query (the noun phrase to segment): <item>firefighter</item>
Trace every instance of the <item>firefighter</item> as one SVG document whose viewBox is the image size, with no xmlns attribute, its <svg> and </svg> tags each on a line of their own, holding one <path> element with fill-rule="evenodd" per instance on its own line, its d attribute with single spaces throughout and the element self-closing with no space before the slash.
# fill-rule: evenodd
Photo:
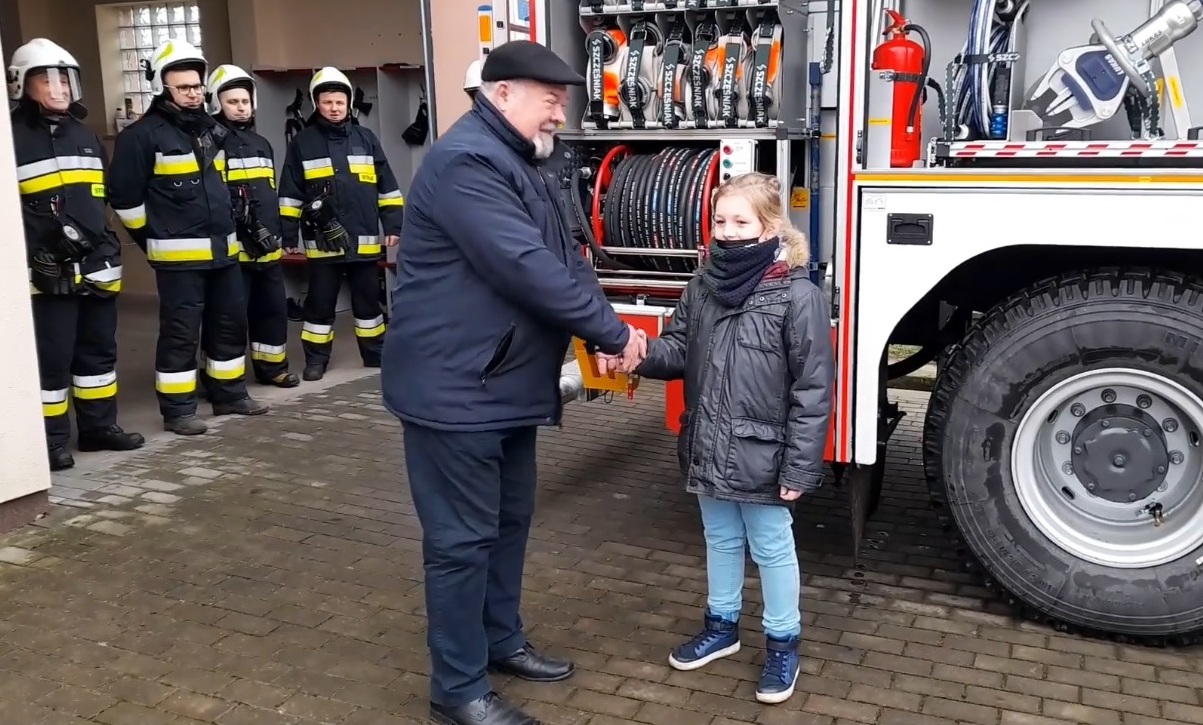
<svg viewBox="0 0 1203 725">
<path fill-rule="evenodd" d="M 197 384 L 202 382 L 215 415 L 259 415 L 267 412 L 269 407 L 249 397 L 245 381 L 246 301 L 237 257 L 239 248 L 229 193 L 219 168 L 221 147 L 227 133 L 204 109 L 206 60 L 197 48 L 182 40 L 169 40 L 156 48 L 144 66 L 154 97 L 146 113 L 117 136 L 109 179 L 111 205 L 155 269 L 160 305 L 159 331 L 155 361 L 156 390 L 165 430 L 181 435 L 198 435 L 207 432 L 207 425 L 197 417 Z M 205 355 L 204 375 L 197 368 L 198 342 Z"/>
<path fill-rule="evenodd" d="M 244 69 L 234 65 L 220 65 L 209 76 L 210 111 L 216 120 L 230 132 L 223 143 L 225 174 L 234 211 L 240 247 L 239 255 L 248 305 L 247 310 L 252 369 L 258 382 L 290 389 L 301 382 L 296 375 L 289 372 L 286 349 L 288 332 L 287 299 L 280 263 L 283 252 L 281 247 L 273 149 L 269 141 L 254 131 L 254 115 L 257 108 L 257 89 L 254 80 Z"/>
<path fill-rule="evenodd" d="M 16 49 L 8 69 L 10 101 L 15 102 L 11 116 L 18 183 L 27 250 L 43 412 L 50 470 L 59 471 L 75 466 L 67 447 L 70 435 L 69 400 L 73 398 L 80 451 L 139 449 L 145 443 L 143 435 L 124 431 L 117 423 L 116 337 L 118 293 L 121 285 L 120 244 L 105 222 L 105 151 L 98 137 L 80 122 L 87 114 L 81 103 L 80 67 L 72 55 L 49 39 L 36 38 Z"/>
<path fill-rule="evenodd" d="M 464 89 L 470 100 L 474 101 L 481 85 L 481 71 L 482 63 L 479 59 L 471 62 L 465 74 Z"/>
<path fill-rule="evenodd" d="M 328 367 L 334 334 L 335 306 L 343 278 L 348 279 L 358 347 L 364 367 L 379 367 L 385 325 L 379 298 L 379 262 L 384 256 L 384 247 L 396 246 L 400 236 L 404 199 L 377 137 L 348 116 L 354 89 L 346 76 L 336 68 L 321 68 L 309 81 L 310 99 L 315 109 L 306 126 L 290 141 L 280 179 L 280 216 L 285 248 L 291 250 L 303 246 L 308 268 L 308 291 L 304 303 L 304 319 L 301 337 L 306 360 L 302 376 L 306 381 L 320 380 Z"/>
</svg>

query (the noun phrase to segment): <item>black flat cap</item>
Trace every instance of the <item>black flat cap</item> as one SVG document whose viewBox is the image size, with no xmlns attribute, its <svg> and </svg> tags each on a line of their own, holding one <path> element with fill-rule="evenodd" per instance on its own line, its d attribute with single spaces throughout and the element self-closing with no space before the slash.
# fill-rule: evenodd
<svg viewBox="0 0 1203 725">
<path fill-rule="evenodd" d="M 481 81 L 486 82 L 527 79 L 552 85 L 568 85 L 579 86 L 584 85 L 585 79 L 549 48 L 539 43 L 523 40 L 516 40 L 502 44 L 487 54 L 481 72 Z"/>
</svg>

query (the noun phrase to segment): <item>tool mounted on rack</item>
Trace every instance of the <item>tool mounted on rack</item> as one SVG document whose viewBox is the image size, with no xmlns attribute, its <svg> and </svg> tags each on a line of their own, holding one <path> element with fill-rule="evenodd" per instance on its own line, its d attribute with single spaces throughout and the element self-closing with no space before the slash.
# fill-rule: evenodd
<svg viewBox="0 0 1203 725">
<path fill-rule="evenodd" d="M 782 45 L 782 27 L 776 12 L 768 9 L 755 21 L 756 29 L 752 42 L 753 52 L 751 60 L 751 76 L 748 80 L 748 97 L 751 113 L 747 117 L 749 125 L 759 128 L 769 127 L 776 114 L 775 104 L 781 93 L 781 83 L 780 76 Z"/>
<path fill-rule="evenodd" d="M 661 123 L 665 128 L 674 129 L 679 127 L 688 117 L 683 83 L 691 51 L 691 34 L 688 24 L 683 16 L 678 16 L 672 22 L 665 41 L 660 82 L 658 88 L 661 99 Z"/>
<path fill-rule="evenodd" d="M 1095 33 L 1089 44 L 1064 50 L 1047 73 L 1029 92 L 1026 107 L 1034 112 L 1047 126 L 1078 130 L 1112 118 L 1122 105 L 1127 106 L 1135 137 L 1160 138 L 1160 98 L 1151 62 L 1183 38 L 1194 32 L 1203 20 L 1203 0 L 1171 0 L 1144 23 L 1127 35 L 1116 38 L 1098 18 L 1091 23 Z"/>
<path fill-rule="evenodd" d="M 721 51 L 719 45 L 720 30 L 716 21 L 711 17 L 699 20 L 694 30 L 691 53 L 688 66 L 685 99 L 686 108 L 695 127 L 704 128 L 708 126 L 710 120 L 718 118 L 718 93 L 717 82 L 720 77 L 719 68 Z"/>
<path fill-rule="evenodd" d="M 633 22 L 628 40 L 627 51 L 620 87 L 620 95 L 625 118 L 634 128 L 645 128 L 649 120 L 658 119 L 660 99 L 656 89 L 661 77 L 665 44 L 663 35 L 653 19 L 639 18 Z"/>
<path fill-rule="evenodd" d="M 285 108 L 286 121 L 285 122 L 285 140 L 286 144 L 290 143 L 293 137 L 305 127 L 305 119 L 301 112 L 305 97 L 303 91 L 299 88 L 295 90 L 294 100 Z"/>
<path fill-rule="evenodd" d="M 365 101 L 365 93 L 362 87 L 355 87 L 353 95 L 353 100 L 351 106 L 351 122 L 357 125 L 360 123 L 359 119 L 361 115 L 365 117 L 369 116 L 374 104 Z"/>
<path fill-rule="evenodd" d="M 597 18 L 588 30 L 586 40 L 587 63 L 586 78 L 586 89 L 588 101 L 585 118 L 601 129 L 620 118 L 619 85 L 627 54 L 627 37 L 623 30 L 612 20 Z"/>
</svg>

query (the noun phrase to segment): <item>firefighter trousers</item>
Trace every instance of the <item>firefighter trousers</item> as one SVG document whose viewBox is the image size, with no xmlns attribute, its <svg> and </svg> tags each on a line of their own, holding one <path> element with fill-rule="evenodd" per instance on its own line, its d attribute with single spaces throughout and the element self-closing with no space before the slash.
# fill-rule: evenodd
<svg viewBox="0 0 1203 725">
<path fill-rule="evenodd" d="M 239 264 L 233 263 L 214 269 L 188 270 L 157 269 L 156 276 L 160 305 L 159 335 L 157 343 L 155 365 L 156 391 L 162 416 L 167 419 L 196 414 L 198 379 L 205 387 L 207 398 L 213 404 L 232 403 L 248 397 L 245 379 L 245 355 L 247 336 L 246 298 Z M 197 366 L 198 341 L 205 358 L 205 369 L 202 375 Z"/>
<path fill-rule="evenodd" d="M 275 378 L 288 372 L 287 347 L 288 326 L 287 299 L 282 270 L 278 261 L 265 266 L 246 262 L 242 266 L 242 273 L 247 302 L 247 316 L 252 367 L 256 380 L 261 383 L 269 383 Z"/>
<path fill-rule="evenodd" d="M 351 304 L 359 352 L 365 366 L 377 368 L 380 364 L 385 325 L 379 300 L 379 267 L 376 261 L 350 262 L 314 262 L 308 262 L 308 289 L 303 307 L 304 319 L 301 335 L 306 365 L 328 366 L 333 342 L 336 305 L 343 278 L 347 279 L 350 289 Z"/>
<path fill-rule="evenodd" d="M 90 295 L 55 295 L 37 294 L 32 297 L 32 303 L 45 432 L 48 448 L 65 446 L 70 439 L 69 400 L 73 398 L 77 427 L 80 432 L 101 431 L 116 424 L 117 410 L 116 353 L 117 297 L 102 298 Z"/>
</svg>

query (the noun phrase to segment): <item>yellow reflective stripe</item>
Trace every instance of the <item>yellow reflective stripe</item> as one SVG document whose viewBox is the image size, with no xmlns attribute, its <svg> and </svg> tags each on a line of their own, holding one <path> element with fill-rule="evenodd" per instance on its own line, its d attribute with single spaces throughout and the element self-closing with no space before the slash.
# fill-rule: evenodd
<svg viewBox="0 0 1203 725">
<path fill-rule="evenodd" d="M 252 168 L 250 169 L 232 169 L 228 171 L 226 177 L 228 181 L 241 181 L 257 179 L 274 179 L 274 169 L 270 168 Z"/>
<path fill-rule="evenodd" d="M 359 319 L 357 317 L 354 321 L 355 327 L 355 333 L 357 337 L 368 338 L 376 337 L 384 334 L 385 330 L 384 317 L 381 315 L 371 319 Z"/>
<path fill-rule="evenodd" d="M 82 400 L 99 400 L 112 398 L 116 396 L 118 391 L 116 372 L 109 372 L 104 374 L 89 376 L 73 376 L 73 394 L 75 398 Z"/>
<path fill-rule="evenodd" d="M 240 249 L 238 254 L 240 262 L 254 262 L 265 263 L 275 261 L 281 259 L 284 253 L 282 249 L 278 249 L 259 258 L 252 259 L 248 253 L 241 249 Z"/>
<path fill-rule="evenodd" d="M 217 380 L 236 380 L 244 376 L 245 372 L 245 356 L 239 356 L 230 360 L 222 361 L 214 360 L 210 358 L 206 358 L 205 363 L 205 371 L 208 376 Z"/>
<path fill-rule="evenodd" d="M 71 170 L 57 172 L 19 182 L 19 194 L 32 194 L 51 190 L 74 184 L 103 185 L 104 181 L 103 171 L 95 170 Z"/>
<path fill-rule="evenodd" d="M 41 390 L 42 413 L 44 417 L 54 417 L 66 414 L 68 410 L 68 389 L 64 388 L 59 390 Z"/>
<path fill-rule="evenodd" d="M 117 265 L 112 267 L 108 267 L 83 275 L 83 280 L 91 283 L 102 290 L 115 293 L 121 291 L 123 271 L 121 265 Z"/>
<path fill-rule="evenodd" d="M 378 194 L 378 207 L 404 206 L 404 198 L 400 191 L 395 191 Z"/>
<path fill-rule="evenodd" d="M 329 177 L 334 175 L 334 169 L 330 158 L 326 157 L 302 162 L 303 170 L 303 177 L 307 180 Z"/>
<path fill-rule="evenodd" d="M 155 370 L 155 387 L 157 392 L 168 395 L 175 394 L 186 394 L 193 393 L 197 386 L 197 372 L 195 369 L 181 372 L 163 372 Z"/>
<path fill-rule="evenodd" d="M 265 157 L 243 157 L 239 158 L 232 158 L 228 159 L 228 167 L 230 170 L 239 169 L 265 168 L 274 168 L 272 161 Z"/>
<path fill-rule="evenodd" d="M 281 196 L 279 199 L 279 212 L 282 217 L 297 218 L 301 218 L 303 202 L 297 199 Z"/>
<path fill-rule="evenodd" d="M 184 239 L 147 239 L 147 257 L 149 261 L 170 262 L 196 262 L 213 260 L 212 241 L 208 238 L 188 238 Z"/>
<path fill-rule="evenodd" d="M 237 239 L 236 234 L 231 234 L 227 239 L 227 256 L 230 257 L 236 256 L 240 254 L 242 250 L 241 244 Z"/>
<path fill-rule="evenodd" d="M 333 325 L 322 325 L 306 322 L 302 326 L 301 340 L 317 344 L 325 344 L 332 343 L 334 336 Z"/>
<path fill-rule="evenodd" d="M 303 249 L 307 258 L 324 258 L 342 256 L 346 253 L 341 251 L 331 252 L 324 251 L 317 249 L 315 240 L 309 239 L 304 239 L 303 237 L 302 242 Z"/>
<path fill-rule="evenodd" d="M 125 227 L 131 230 L 140 229 L 146 226 L 147 220 L 145 204 L 141 204 L 136 207 L 128 209 L 113 208 Z"/>
<path fill-rule="evenodd" d="M 252 360 L 264 362 L 280 363 L 286 361 L 286 346 L 282 345 L 270 345 L 262 343 L 251 342 Z"/>
<path fill-rule="evenodd" d="M 29 194 L 42 192 L 73 184 L 99 185 L 100 189 L 98 196 L 103 197 L 103 168 L 99 157 L 69 155 L 54 157 L 18 166 L 16 170 L 20 194 Z"/>
<path fill-rule="evenodd" d="M 193 153 L 173 155 L 156 152 L 156 157 L 153 174 L 159 176 L 181 175 L 185 174 L 200 173 L 200 168 Z"/>
</svg>

